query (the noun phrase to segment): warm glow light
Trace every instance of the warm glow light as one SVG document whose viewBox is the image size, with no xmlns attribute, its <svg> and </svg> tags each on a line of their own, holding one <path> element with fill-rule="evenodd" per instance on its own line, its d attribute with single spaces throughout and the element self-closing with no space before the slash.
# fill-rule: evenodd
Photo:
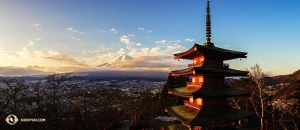
<svg viewBox="0 0 300 130">
<path fill-rule="evenodd" d="M 204 61 L 204 57 L 201 57 L 200 60 L 200 62 L 203 62 Z"/>
<path fill-rule="evenodd" d="M 195 78 L 192 78 L 192 82 L 194 83 L 195 82 Z"/>
<path fill-rule="evenodd" d="M 197 64 L 197 60 L 195 58 L 193 61 L 194 64 Z"/>
<path fill-rule="evenodd" d="M 203 77 L 200 77 L 199 80 L 199 82 L 203 82 Z"/>
<path fill-rule="evenodd" d="M 190 103 L 191 103 L 195 102 L 193 101 L 193 97 L 190 97 L 189 99 Z"/>
<path fill-rule="evenodd" d="M 197 98 L 196 101 L 198 105 L 202 105 L 202 98 Z"/>
</svg>

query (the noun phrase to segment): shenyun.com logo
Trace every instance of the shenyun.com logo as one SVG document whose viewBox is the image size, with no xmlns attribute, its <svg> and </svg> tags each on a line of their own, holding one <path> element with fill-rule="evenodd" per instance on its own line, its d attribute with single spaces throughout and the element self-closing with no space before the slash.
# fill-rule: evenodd
<svg viewBox="0 0 300 130">
<path fill-rule="evenodd" d="M 18 122 L 18 118 L 13 114 L 11 114 L 7 116 L 6 121 L 9 125 L 14 125 Z"/>
</svg>

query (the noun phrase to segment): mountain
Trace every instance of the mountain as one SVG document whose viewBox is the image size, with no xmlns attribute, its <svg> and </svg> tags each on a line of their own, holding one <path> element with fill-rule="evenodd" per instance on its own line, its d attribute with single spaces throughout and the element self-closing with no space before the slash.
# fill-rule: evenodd
<svg viewBox="0 0 300 130">
<path fill-rule="evenodd" d="M 124 54 L 120 56 L 110 62 L 104 63 L 97 66 L 95 67 L 100 67 L 113 66 L 120 63 L 134 59 L 130 56 L 125 54 Z"/>
</svg>

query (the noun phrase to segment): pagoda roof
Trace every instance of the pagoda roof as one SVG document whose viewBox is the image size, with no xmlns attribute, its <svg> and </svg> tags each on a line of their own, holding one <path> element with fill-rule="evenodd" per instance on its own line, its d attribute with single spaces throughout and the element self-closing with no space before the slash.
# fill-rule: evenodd
<svg viewBox="0 0 300 130">
<path fill-rule="evenodd" d="M 228 97 L 245 96 L 250 96 L 251 94 L 251 92 L 249 91 L 240 90 L 233 88 L 232 88 L 228 86 L 206 86 L 204 85 L 198 90 L 192 93 L 195 98 L 201 97 Z"/>
<path fill-rule="evenodd" d="M 194 70 L 195 72 L 195 74 L 206 73 L 214 73 L 223 74 L 227 76 L 247 76 L 248 72 L 249 73 L 248 71 L 244 71 L 232 69 L 225 67 L 214 66 L 208 65 L 203 65 L 199 67 L 192 67 L 180 70 L 172 71 L 172 74 L 182 75 L 193 74 Z"/>
<path fill-rule="evenodd" d="M 181 106 L 167 106 L 166 108 L 171 115 L 175 117 L 181 121 L 186 124 L 190 124 L 190 123 L 198 114 L 200 110 L 184 105 L 179 105 Z"/>
<path fill-rule="evenodd" d="M 192 87 L 184 86 L 186 87 L 171 88 L 169 88 L 169 92 L 170 90 L 173 94 L 181 96 L 192 96 L 192 93 L 200 89 L 200 87 Z"/>
<path fill-rule="evenodd" d="M 255 112 L 250 112 L 236 109 L 231 107 L 211 108 L 203 108 L 199 110 L 185 105 L 182 105 L 178 106 L 174 106 L 166 107 L 166 108 L 170 114 L 178 119 L 184 123 L 189 124 L 193 126 L 201 126 L 215 123 L 219 123 L 241 119 L 249 117 L 255 114 L 253 113 Z"/>
<path fill-rule="evenodd" d="M 240 58 L 246 58 L 247 52 L 242 52 L 231 50 L 220 48 L 213 45 L 200 45 L 196 43 L 195 43 L 193 47 L 186 51 L 181 53 L 178 53 L 174 54 L 174 59 L 193 59 L 194 57 L 194 56 L 207 54 L 207 53 L 211 53 L 216 55 L 220 55 L 219 57 L 222 59 L 226 60 Z"/>
</svg>

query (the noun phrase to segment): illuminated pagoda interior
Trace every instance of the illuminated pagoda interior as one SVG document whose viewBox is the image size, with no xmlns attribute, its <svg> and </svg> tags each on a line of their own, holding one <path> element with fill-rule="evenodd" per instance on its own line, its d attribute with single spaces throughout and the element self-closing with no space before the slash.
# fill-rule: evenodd
<svg viewBox="0 0 300 130">
<path fill-rule="evenodd" d="M 167 106 L 166 110 L 171 115 L 179 120 L 183 124 L 175 124 L 168 127 L 170 128 L 182 125 L 194 129 L 205 129 L 205 126 L 218 123 L 222 123 L 229 124 L 234 121 L 252 116 L 254 113 L 233 108 L 227 100 L 228 97 L 250 96 L 252 92 L 235 89 L 230 87 L 224 83 L 225 77 L 242 76 L 246 76 L 249 72 L 229 68 L 229 64 L 224 63 L 225 60 L 228 60 L 242 58 L 247 58 L 247 53 L 219 48 L 214 46 L 214 43 L 211 42 L 211 29 L 210 12 L 209 1 L 207 1 L 206 20 L 206 42 L 202 45 L 196 44 L 190 49 L 181 53 L 174 54 L 174 59 L 178 60 L 183 59 L 193 60 L 191 64 L 188 64 L 188 68 L 180 70 L 172 71 L 171 76 L 180 76 L 185 75 L 190 77 L 191 81 L 187 82 L 185 87 L 169 88 L 168 93 L 186 98 L 188 100 L 184 100 L 184 105 L 172 106 Z"/>
</svg>

